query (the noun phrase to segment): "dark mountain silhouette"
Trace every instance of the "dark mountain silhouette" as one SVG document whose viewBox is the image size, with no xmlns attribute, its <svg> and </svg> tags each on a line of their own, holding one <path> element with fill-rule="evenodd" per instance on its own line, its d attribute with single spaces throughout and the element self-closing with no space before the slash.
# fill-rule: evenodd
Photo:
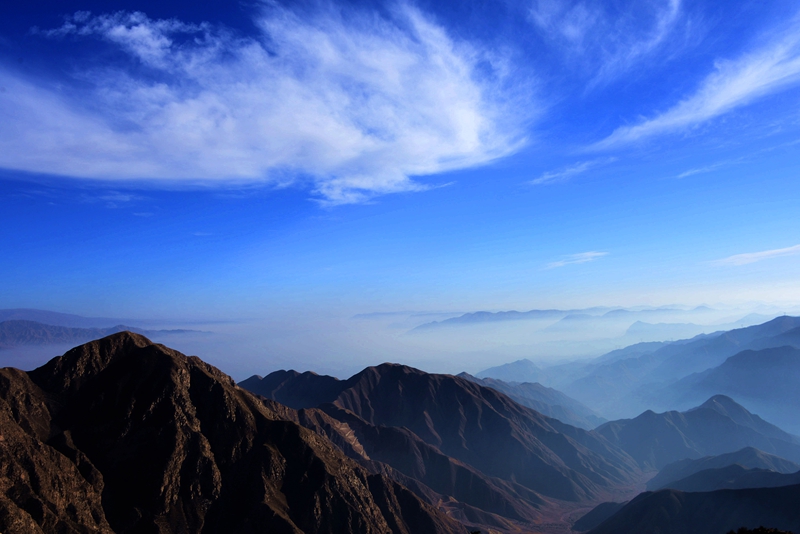
<svg viewBox="0 0 800 534">
<path fill-rule="evenodd" d="M 719 366 L 683 379 L 670 388 L 675 394 L 693 399 L 702 398 L 710 393 L 720 393 L 746 400 L 771 419 L 792 429 L 800 428 L 800 422 L 797 417 L 797 411 L 800 406 L 800 390 L 797 386 L 797 380 L 800 375 L 800 349 L 790 346 L 782 346 L 758 350 L 745 350 L 729 358 Z"/>
<path fill-rule="evenodd" d="M 672 490 L 642 493 L 597 527 L 591 530 L 588 534 L 724 534 L 742 527 L 754 529 L 760 526 L 796 532 L 800 532 L 800 486 L 787 486 L 776 488 L 762 488 L 690 493 Z"/>
<path fill-rule="evenodd" d="M 56 326 L 25 320 L 7 320 L 0 323 L 0 349 L 22 345 L 36 345 L 80 343 L 99 338 L 123 331 L 129 331 L 145 335 L 156 335 L 188 333 L 192 330 L 169 330 L 149 331 L 123 325 L 118 325 L 105 328 L 84 328 Z"/>
<path fill-rule="evenodd" d="M 513 482 L 546 496 L 575 501 L 595 497 L 620 484 L 628 484 L 638 476 L 638 471 L 630 457 L 596 434 L 564 424 L 516 403 L 501 393 L 454 376 L 428 374 L 403 365 L 385 364 L 368 368 L 344 382 L 310 373 L 280 372 L 263 378 L 253 377 L 239 384 L 249 390 L 297 409 L 331 405 L 337 409 L 349 411 L 371 425 L 405 428 L 449 457 L 475 468 L 486 476 Z"/>
<path fill-rule="evenodd" d="M 692 492 L 705 492 L 723 489 L 733 489 L 756 488 L 789 486 L 800 484 L 800 473 L 785 474 L 769 470 L 754 468 L 747 468 L 737 464 L 724 467 L 704 470 L 693 474 L 683 479 L 675 481 L 669 484 L 670 489 Z"/>
<path fill-rule="evenodd" d="M 559 420 L 570 425 L 590 430 L 607 421 L 592 410 L 581 403 L 557 390 L 535 383 L 526 382 L 522 383 L 511 383 L 492 378 L 485 378 L 481 379 L 465 373 L 461 373 L 457 376 L 486 387 L 492 388 L 505 394 L 518 403 L 533 409 L 545 415 Z"/>
<path fill-rule="evenodd" d="M 76 348 L 29 373 L 9 368 L 0 371 L 0 531 L 7 533 L 50 532 L 141 532 L 164 533 L 185 532 L 222 533 L 234 532 L 321 533 L 356 532 L 409 534 L 413 532 L 463 533 L 466 529 L 384 474 L 371 472 L 345 456 L 333 443 L 289 420 L 211 366 L 127 331 Z"/>
<path fill-rule="evenodd" d="M 751 413 L 728 397 L 717 395 L 699 407 L 683 412 L 672 411 L 659 414 L 649 410 L 635 418 L 609 422 L 597 428 L 597 432 L 626 451 L 645 469 L 660 469 L 669 463 L 688 458 L 698 458 L 732 452 L 749 446 L 795 461 L 800 461 L 800 444 L 797 438 Z"/>
<path fill-rule="evenodd" d="M 662 468 L 657 475 L 647 483 L 647 490 L 654 490 L 672 487 L 672 483 L 704 470 L 721 468 L 736 464 L 746 468 L 768 470 L 786 474 L 794 473 L 800 470 L 800 464 L 764 452 L 752 447 L 747 447 L 735 452 L 695 459 L 686 459 L 671 463 Z"/>
</svg>

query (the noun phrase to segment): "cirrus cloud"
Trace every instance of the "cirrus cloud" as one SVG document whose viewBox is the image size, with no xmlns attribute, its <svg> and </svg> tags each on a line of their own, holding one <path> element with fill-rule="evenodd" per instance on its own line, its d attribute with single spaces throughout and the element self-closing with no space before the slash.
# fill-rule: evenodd
<svg viewBox="0 0 800 534">
<path fill-rule="evenodd" d="M 711 262 L 712 265 L 723 266 L 737 266 L 750 264 L 773 258 L 789 256 L 800 255 L 800 245 L 797 245 L 789 247 L 769 250 L 751 253 L 745 253 L 729 256 L 729 257 L 717 260 Z"/>
<path fill-rule="evenodd" d="M 569 255 L 560 260 L 549 263 L 543 268 L 547 270 L 573 264 L 579 264 L 591 262 L 608 255 L 608 252 L 591 251 Z"/>
<path fill-rule="evenodd" d="M 95 38 L 126 53 L 133 63 L 87 69 L 77 74 L 94 87 L 90 92 L 60 91 L 0 69 L 0 83 L 8 89 L 0 98 L 0 166 L 32 172 L 111 180 L 139 179 L 191 183 L 233 183 L 258 182 L 284 185 L 304 180 L 325 203 L 360 202 L 379 194 L 426 189 L 416 177 L 481 165 L 513 152 L 524 144 L 523 124 L 535 113 L 529 104 L 521 115 L 499 61 L 449 37 L 445 31 L 412 7 L 397 8 L 391 19 L 323 11 L 302 19 L 286 9 L 270 8 L 258 17 L 259 37 L 241 38 L 205 25 L 191 25 L 173 20 L 152 20 L 142 13 L 120 13 L 96 16 L 80 11 L 58 29 L 37 32 L 51 38 Z"/>
<path fill-rule="evenodd" d="M 609 149 L 659 135 L 688 129 L 750 103 L 757 99 L 800 83 L 800 16 L 796 16 L 777 37 L 736 59 L 717 62 L 712 73 L 705 78 L 694 93 L 662 113 L 652 118 L 643 120 L 636 124 L 619 127 L 610 135 L 590 148 L 597 150 Z"/>
</svg>

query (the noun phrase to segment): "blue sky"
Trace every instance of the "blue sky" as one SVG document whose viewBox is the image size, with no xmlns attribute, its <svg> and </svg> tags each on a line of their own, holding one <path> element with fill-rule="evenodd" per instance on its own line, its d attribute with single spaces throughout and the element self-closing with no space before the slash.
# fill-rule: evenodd
<svg viewBox="0 0 800 534">
<path fill-rule="evenodd" d="M 800 10 L 791 2 L 580 1 L 414 2 L 99 2 L 74 0 L 4 4 L 0 21 L 0 194 L 2 307 L 34 307 L 90 315 L 207 320 L 281 316 L 311 317 L 397 310 L 460 311 L 620 305 L 796 303 L 800 297 L 800 229 L 796 220 L 800 198 Z"/>
</svg>

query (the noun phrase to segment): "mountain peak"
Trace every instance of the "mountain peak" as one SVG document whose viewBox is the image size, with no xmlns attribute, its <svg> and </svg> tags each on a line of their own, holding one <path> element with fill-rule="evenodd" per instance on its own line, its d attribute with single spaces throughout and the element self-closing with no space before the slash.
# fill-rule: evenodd
<svg viewBox="0 0 800 534">
<path fill-rule="evenodd" d="M 96 375 L 105 369 L 112 361 L 129 356 L 133 353 L 148 347 L 156 347 L 160 350 L 173 352 L 165 347 L 155 344 L 144 336 L 128 331 L 122 331 L 94 341 L 75 347 L 62 356 L 54 358 L 44 365 L 34 370 L 29 373 L 32 379 L 47 389 L 64 391 L 76 389 L 89 378 Z"/>
</svg>

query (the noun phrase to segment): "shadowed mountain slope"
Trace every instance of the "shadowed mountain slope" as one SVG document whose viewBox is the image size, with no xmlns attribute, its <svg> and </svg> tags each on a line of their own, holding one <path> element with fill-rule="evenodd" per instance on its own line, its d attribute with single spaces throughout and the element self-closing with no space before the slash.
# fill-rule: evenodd
<svg viewBox="0 0 800 534">
<path fill-rule="evenodd" d="M 599 526 L 591 530 L 588 534 L 724 534 L 742 527 L 755 528 L 761 526 L 796 532 L 800 532 L 800 486 L 788 486 L 777 488 L 763 488 L 691 493 L 669 490 L 641 494 Z"/>
<path fill-rule="evenodd" d="M 492 378 L 478 378 L 466 373 L 461 373 L 457 376 L 485 387 L 489 387 L 507 395 L 517 403 L 537 411 L 542 414 L 573 426 L 589 430 L 607 421 L 606 420 L 581 403 L 557 390 L 535 383 L 525 382 L 521 383 L 507 382 Z"/>
<path fill-rule="evenodd" d="M 76 348 L 29 373 L 7 368 L 0 370 L 0 466 L 0 532 L 77 532 L 218 533 L 236 532 L 319 533 L 360 532 L 409 534 L 413 532 L 464 533 L 465 528 L 422 501 L 408 489 L 381 474 L 371 474 L 322 437 L 286 419 L 251 394 L 237 387 L 229 377 L 195 357 L 188 357 L 127 331 Z"/>
<path fill-rule="evenodd" d="M 718 395 L 696 408 L 683 412 L 674 411 L 657 414 L 648 410 L 636 418 L 610 422 L 598 427 L 597 432 L 629 453 L 644 468 L 660 469 L 669 463 L 688 458 L 695 458 L 732 452 L 745 447 L 753 447 L 793 461 L 800 461 L 800 445 L 797 438 L 766 422 L 756 415 L 752 414 L 728 397 Z"/>
<path fill-rule="evenodd" d="M 752 447 L 747 447 L 735 452 L 695 459 L 686 459 L 671 463 L 662 468 L 657 475 L 647 483 L 647 490 L 655 490 L 670 487 L 673 482 L 683 479 L 701 471 L 709 469 L 716 469 L 736 464 L 746 468 L 768 470 L 786 474 L 800 471 L 800 464 L 764 452 Z"/>
<path fill-rule="evenodd" d="M 543 495 L 568 500 L 582 500 L 598 495 L 617 485 L 629 483 L 638 476 L 638 470 L 631 458 L 599 436 L 546 417 L 514 402 L 505 395 L 454 376 L 429 374 L 402 365 L 385 364 L 368 368 L 334 387 L 331 377 L 281 372 L 282 382 L 271 375 L 264 378 L 253 377 L 239 384 L 251 391 L 298 409 L 329 404 L 356 415 L 371 425 L 408 429 L 423 441 L 450 457 L 474 468 L 487 476 L 513 482 Z M 308 398 L 302 398 L 305 390 Z"/>
</svg>

